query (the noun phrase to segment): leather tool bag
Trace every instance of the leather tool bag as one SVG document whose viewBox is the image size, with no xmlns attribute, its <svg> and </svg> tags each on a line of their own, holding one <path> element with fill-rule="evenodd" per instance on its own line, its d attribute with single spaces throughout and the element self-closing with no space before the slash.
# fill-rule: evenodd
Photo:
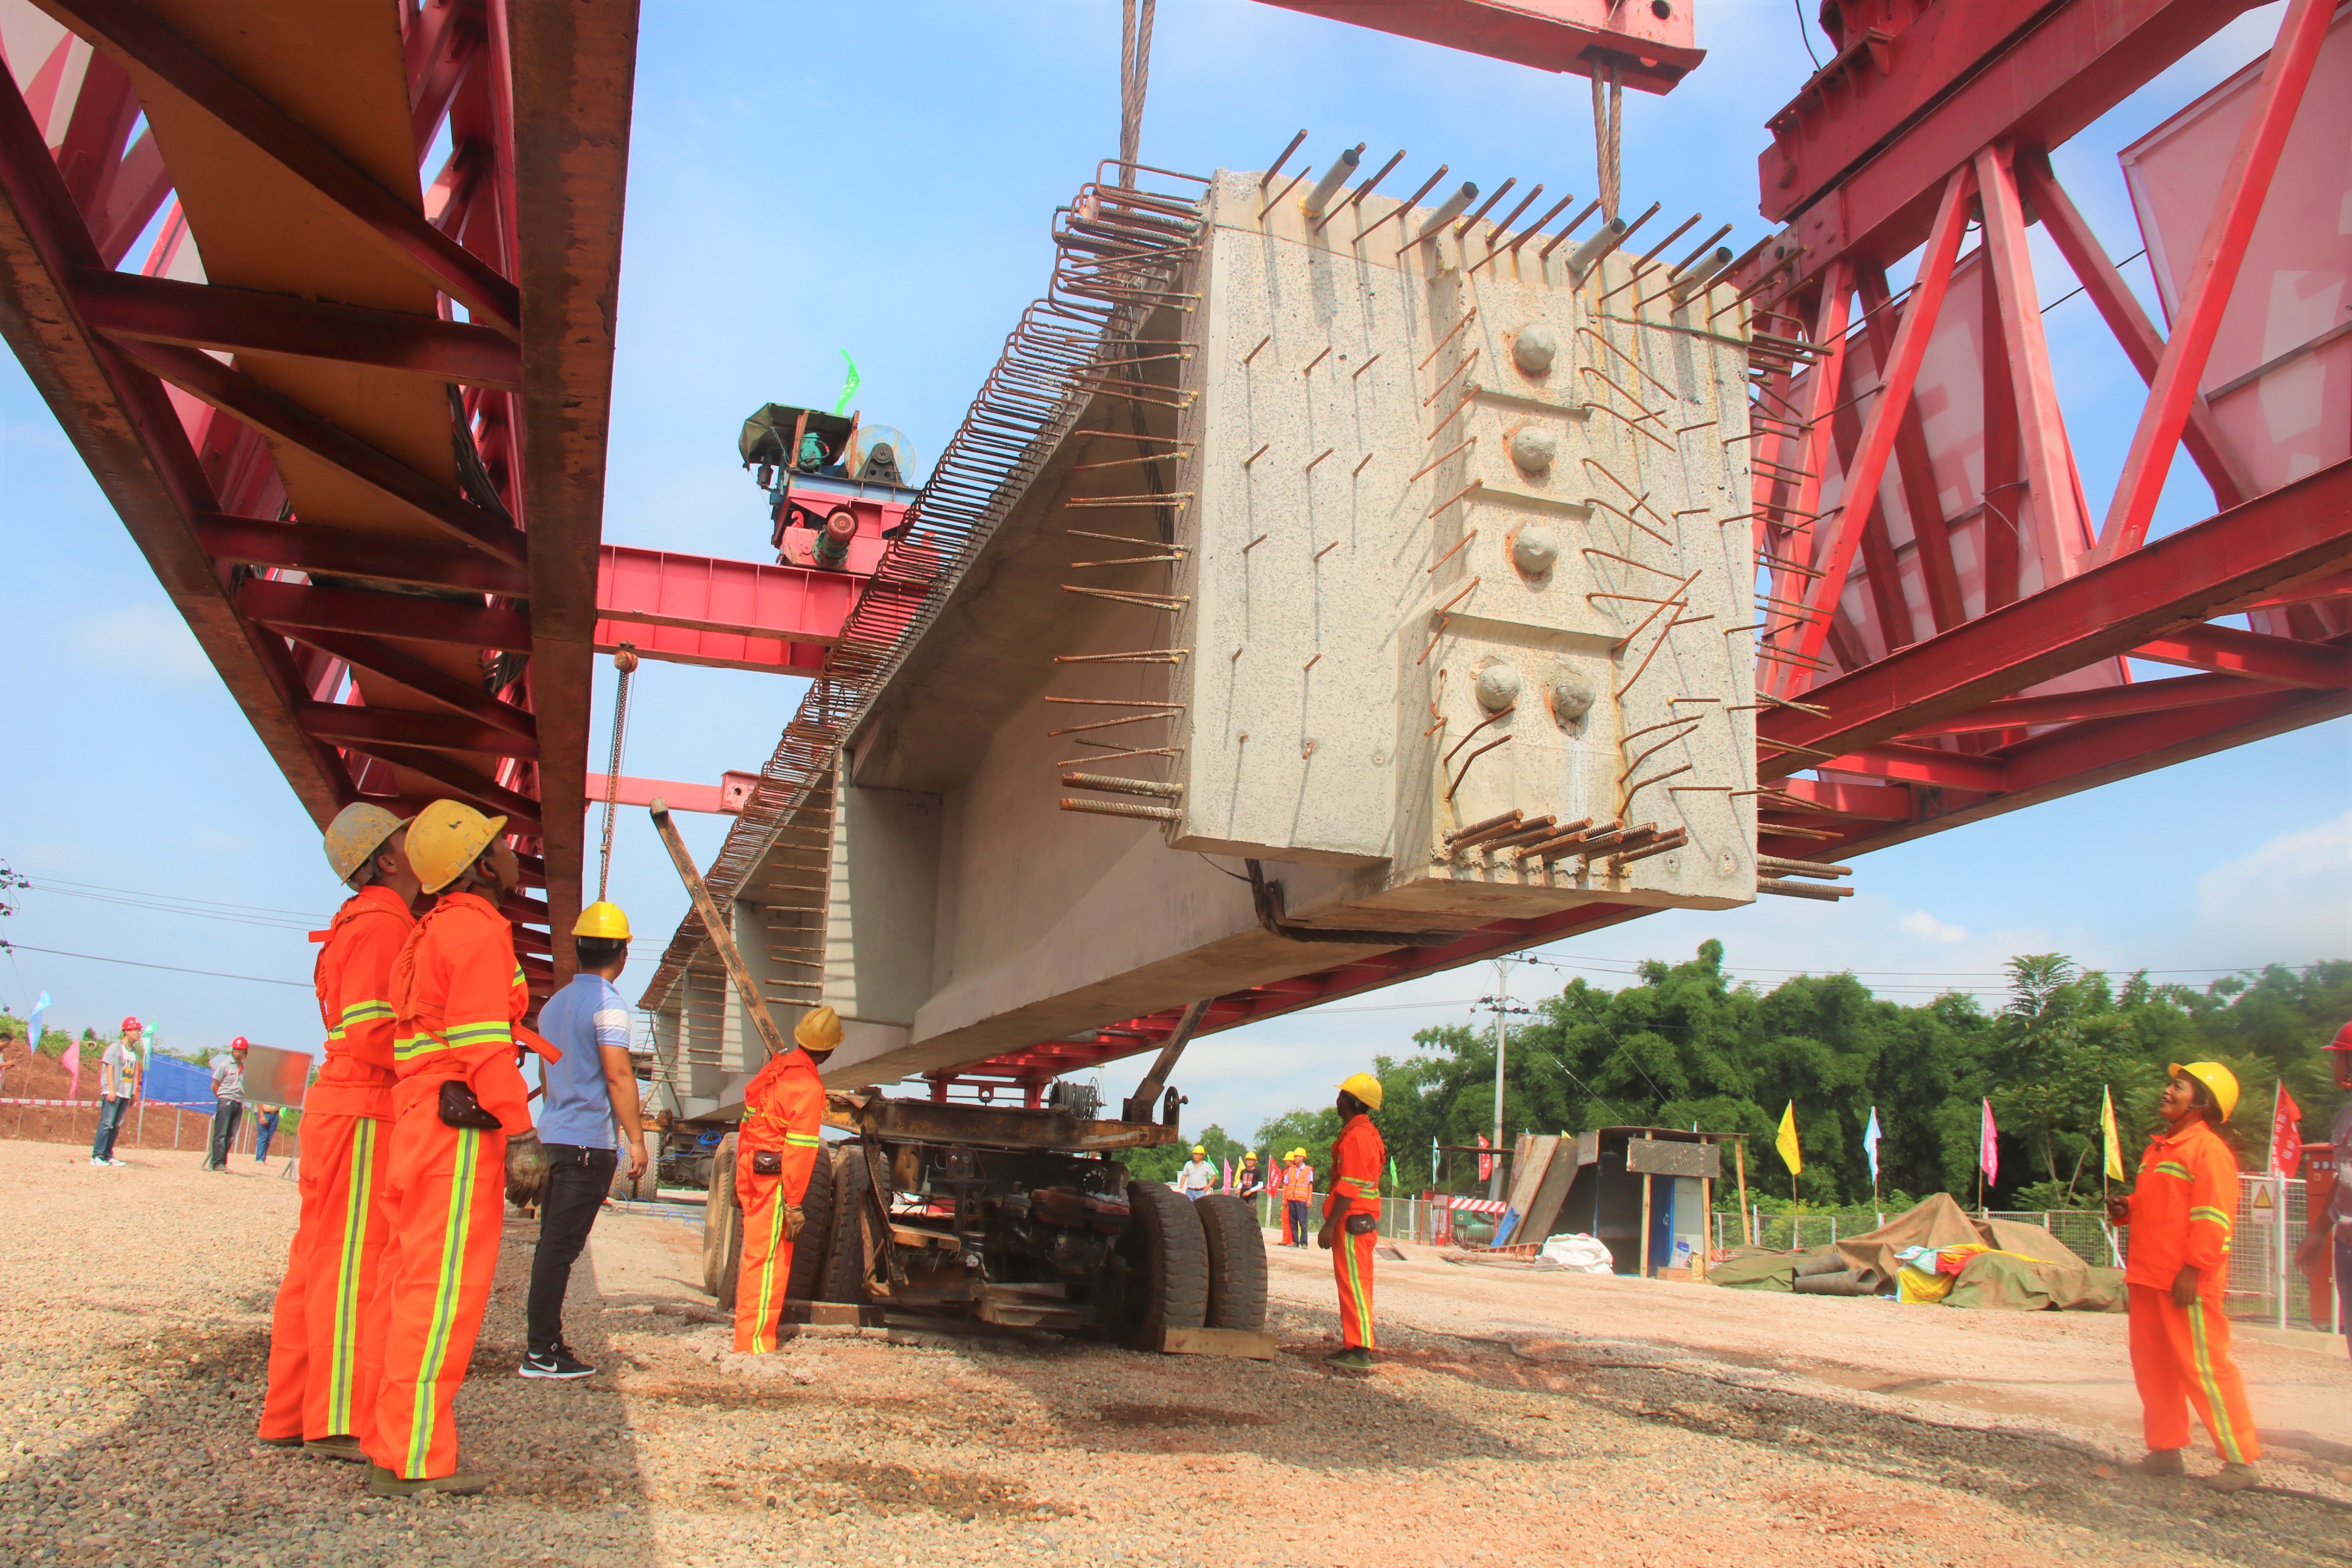
<svg viewBox="0 0 2352 1568">
<path fill-rule="evenodd" d="M 771 1150 L 753 1151 L 751 1164 L 753 1173 L 765 1176 L 781 1176 L 782 1170 L 782 1152 Z"/>
<path fill-rule="evenodd" d="M 1377 1219 L 1372 1215 L 1352 1214 L 1345 1218 L 1345 1229 L 1348 1235 L 1357 1236 L 1373 1233 L 1377 1228 Z"/>
<path fill-rule="evenodd" d="M 470 1086 L 461 1079 L 451 1079 L 443 1081 L 439 1089 L 437 1108 L 440 1120 L 447 1126 L 486 1131 L 500 1130 L 502 1124 L 498 1118 L 484 1109 Z"/>
</svg>

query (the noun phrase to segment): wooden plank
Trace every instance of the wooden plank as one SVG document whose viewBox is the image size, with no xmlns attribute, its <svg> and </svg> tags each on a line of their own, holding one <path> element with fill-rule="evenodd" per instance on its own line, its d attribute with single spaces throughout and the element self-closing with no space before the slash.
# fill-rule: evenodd
<svg viewBox="0 0 2352 1568">
<path fill-rule="evenodd" d="M 1164 1353 L 1206 1355 L 1269 1361 L 1275 1358 L 1276 1347 L 1273 1334 L 1225 1329 L 1199 1328 L 1195 1329 L 1162 1329 L 1155 1345 L 1150 1346 Z"/>
<path fill-rule="evenodd" d="M 1579 1168 L 1579 1161 L 1572 1157 L 1574 1147 L 1564 1138 L 1530 1205 L 1521 1228 L 1522 1235 L 1538 1242 L 1548 1239 L 1558 1221 Z"/>
<path fill-rule="evenodd" d="M 1544 1175 L 1554 1158 L 1561 1138 L 1553 1135 L 1522 1134 L 1517 1143 L 1516 1165 L 1507 1201 L 1507 1215 L 1518 1216 L 1521 1230 Z M 1497 1243 L 1525 1239 L 1520 1235 L 1496 1236 Z"/>
<path fill-rule="evenodd" d="M 1720 1154 L 1712 1144 L 1644 1138 L 1630 1140 L 1627 1146 L 1627 1168 L 1630 1173 L 1710 1178 L 1720 1175 Z"/>
</svg>

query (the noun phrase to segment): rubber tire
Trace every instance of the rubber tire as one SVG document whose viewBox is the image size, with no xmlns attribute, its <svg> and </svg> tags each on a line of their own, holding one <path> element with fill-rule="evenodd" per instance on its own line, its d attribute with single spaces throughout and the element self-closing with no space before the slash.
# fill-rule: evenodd
<svg viewBox="0 0 2352 1568">
<path fill-rule="evenodd" d="M 843 1145 L 837 1155 L 834 1194 L 835 1220 L 824 1270 L 821 1300 L 829 1302 L 863 1305 L 870 1301 L 866 1270 L 867 1232 L 870 1222 L 871 1177 L 862 1145 L 853 1142 Z"/>
<path fill-rule="evenodd" d="M 794 1244 L 786 1288 L 787 1300 L 814 1300 L 829 1262 L 834 1226 L 835 1177 L 832 1149 L 820 1147 L 802 1204 L 804 1226 Z"/>
<path fill-rule="evenodd" d="M 1206 1327 L 1264 1332 L 1267 1306 L 1267 1263 L 1263 1234 L 1253 1205 L 1235 1195 L 1213 1194 L 1193 1202 L 1207 1249 L 1208 1280 L 1205 1319 Z"/>
<path fill-rule="evenodd" d="M 1137 1181 L 1129 1183 L 1129 1221 L 1118 1247 L 1142 1266 L 1130 1274 L 1129 1296 L 1123 1305 L 1124 1326 L 1147 1339 L 1164 1330 L 1204 1327 L 1209 1292 L 1209 1254 L 1202 1220 L 1192 1212 L 1194 1204 L 1160 1183 Z"/>
<path fill-rule="evenodd" d="M 656 1189 L 656 1173 L 651 1163 L 641 1176 L 633 1180 L 627 1173 L 627 1150 L 624 1148 L 619 1151 L 610 1192 L 614 1199 L 623 1201 L 636 1201 L 651 1196 Z"/>
<path fill-rule="evenodd" d="M 742 1235 L 741 1211 L 736 1198 L 733 1178 L 737 1154 L 735 1135 L 730 1133 L 714 1157 L 712 1182 L 706 1208 L 706 1286 L 722 1310 L 732 1310 L 741 1253 Z"/>
</svg>

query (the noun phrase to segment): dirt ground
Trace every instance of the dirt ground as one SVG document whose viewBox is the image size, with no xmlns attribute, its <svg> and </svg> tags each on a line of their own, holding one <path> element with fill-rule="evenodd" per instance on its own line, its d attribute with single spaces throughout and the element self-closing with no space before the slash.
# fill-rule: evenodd
<svg viewBox="0 0 2352 1568">
<path fill-rule="evenodd" d="M 1618 1568 L 1729 1555 L 1750 1564 L 1948 1563 L 1990 1568 L 2092 1559 L 2147 1564 L 2322 1564 L 2352 1557 L 2351 1368 L 2342 1352 L 2250 1343 L 2245 1357 L 2262 1424 L 2305 1435 L 2264 1467 L 2276 1489 L 2226 1498 L 2118 1470 L 2137 1450 L 2118 1318 L 1998 1315 L 1471 1269 L 1426 1258 L 1381 1267 L 1382 1367 L 1363 1380 L 1321 1370 L 1336 1325 L 1324 1257 L 1275 1253 L 1278 1360 L 1271 1364 L 1153 1356 L 1038 1336 L 961 1337 L 906 1329 L 805 1332 L 772 1358 L 737 1359 L 698 1289 L 698 1231 L 660 1213 L 606 1214 L 574 1279 L 567 1334 L 601 1375 L 573 1385 L 516 1379 L 532 1226 L 509 1222 L 492 1309 L 458 1409 L 467 1464 L 501 1478 L 486 1498 L 415 1502 L 369 1500 L 358 1469 L 256 1446 L 268 1308 L 295 1213 L 295 1187 L 248 1165 L 205 1175 L 193 1152 L 133 1151 L 126 1169 L 91 1170 L 69 1145 L 0 1142 L 0 1181 L 16 1195 L 0 1232 L 0 1563 L 298 1564 L 1164 1563 L 1319 1565 L 1537 1563 Z"/>
</svg>

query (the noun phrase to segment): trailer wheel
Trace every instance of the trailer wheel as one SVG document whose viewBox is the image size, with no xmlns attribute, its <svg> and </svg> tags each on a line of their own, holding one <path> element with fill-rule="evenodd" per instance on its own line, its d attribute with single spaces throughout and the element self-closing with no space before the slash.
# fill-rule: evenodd
<svg viewBox="0 0 2352 1568">
<path fill-rule="evenodd" d="M 741 1243 L 741 1215 L 735 1197 L 733 1176 L 736 1159 L 736 1138 L 730 1132 L 712 1160 L 712 1176 L 707 1201 L 704 1237 L 705 1289 L 715 1297 L 722 1308 L 731 1308 Z"/>
<path fill-rule="evenodd" d="M 633 1180 L 627 1173 L 627 1151 L 625 1146 L 619 1152 L 609 1194 L 615 1200 L 635 1201 L 654 1195 L 657 1189 L 657 1173 L 651 1162 L 643 1174 Z"/>
<path fill-rule="evenodd" d="M 1209 1291 L 1209 1252 L 1201 1220 L 1192 1213 L 1193 1204 L 1160 1183 L 1137 1181 L 1129 1183 L 1129 1225 L 1118 1242 L 1118 1251 L 1127 1267 L 1122 1310 L 1125 1327 L 1147 1335 L 1163 1329 L 1200 1328 L 1204 1324 Z"/>
<path fill-rule="evenodd" d="M 832 1149 L 820 1147 L 802 1203 L 803 1227 L 793 1247 L 786 1289 L 788 1300 L 815 1300 L 830 1258 L 835 1207 L 835 1176 Z"/>
<path fill-rule="evenodd" d="M 868 1271 L 871 1174 L 861 1145 L 850 1142 L 838 1152 L 833 1199 L 835 1213 L 823 1275 L 823 1301 L 862 1305 L 869 1301 Z"/>
<path fill-rule="evenodd" d="M 1205 1320 L 1206 1327 L 1263 1332 L 1267 1303 L 1267 1265 L 1263 1237 L 1253 1205 L 1231 1194 L 1212 1194 L 1193 1203 L 1207 1250 L 1207 1292 Z"/>
</svg>

